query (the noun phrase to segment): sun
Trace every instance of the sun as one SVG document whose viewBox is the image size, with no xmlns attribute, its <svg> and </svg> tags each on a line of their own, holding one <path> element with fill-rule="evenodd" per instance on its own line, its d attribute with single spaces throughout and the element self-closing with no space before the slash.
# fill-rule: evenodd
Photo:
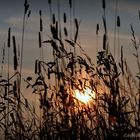
<svg viewBox="0 0 140 140">
<path fill-rule="evenodd" d="M 82 91 L 84 92 L 82 92 L 77 89 L 74 91 L 74 97 L 80 101 L 81 102 L 87 105 L 88 104 L 93 100 L 91 99 L 95 99 L 95 92 L 89 88 L 88 87 L 84 87 L 86 88 Z"/>
</svg>

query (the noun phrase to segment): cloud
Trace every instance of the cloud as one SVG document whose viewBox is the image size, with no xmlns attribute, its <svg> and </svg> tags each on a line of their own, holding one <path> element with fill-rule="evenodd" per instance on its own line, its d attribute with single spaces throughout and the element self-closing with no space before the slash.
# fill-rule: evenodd
<svg viewBox="0 0 140 140">
<path fill-rule="evenodd" d="M 121 0 L 123 1 L 118 1 L 118 10 L 119 12 L 123 12 L 134 15 L 135 13 L 136 15 L 139 9 L 140 1 L 135 0 L 131 1 L 133 0 Z M 109 0 L 109 2 L 107 4 L 114 9 L 116 8 L 116 2 L 111 0 Z"/>
<path fill-rule="evenodd" d="M 32 14 L 30 18 L 27 18 L 26 16 L 26 22 L 25 26 L 27 31 L 34 32 L 38 32 L 39 30 L 40 23 L 39 22 L 40 20 L 39 15 L 33 14 L 33 16 Z M 6 24 L 9 24 L 9 27 L 11 27 L 18 30 L 21 30 L 23 25 L 23 17 L 21 16 L 14 16 L 7 18 L 5 21 Z M 46 23 L 50 23 L 49 20 L 50 19 L 46 16 L 44 16 L 42 17 L 43 21 L 43 26 L 44 24 L 46 29 L 47 26 L 45 25 L 50 25 Z"/>
<path fill-rule="evenodd" d="M 9 17 L 9 18 L 5 20 L 5 23 L 9 24 L 9 25 L 17 28 L 21 28 L 22 24 L 22 20 L 23 21 L 21 17 Z"/>
</svg>

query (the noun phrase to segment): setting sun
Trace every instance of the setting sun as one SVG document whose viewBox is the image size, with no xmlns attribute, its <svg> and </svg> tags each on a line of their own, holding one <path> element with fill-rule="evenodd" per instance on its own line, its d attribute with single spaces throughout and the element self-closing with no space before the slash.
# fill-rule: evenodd
<svg viewBox="0 0 140 140">
<path fill-rule="evenodd" d="M 83 92 L 79 91 L 80 90 L 75 90 L 74 93 L 74 97 L 78 99 L 80 101 L 85 104 L 88 104 L 94 97 L 95 99 L 95 92 L 90 89 L 91 88 L 86 87 Z"/>
</svg>

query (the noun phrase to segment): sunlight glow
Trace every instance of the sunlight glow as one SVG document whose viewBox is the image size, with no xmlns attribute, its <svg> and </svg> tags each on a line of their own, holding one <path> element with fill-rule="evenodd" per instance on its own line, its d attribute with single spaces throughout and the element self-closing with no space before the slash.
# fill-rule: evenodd
<svg viewBox="0 0 140 140">
<path fill-rule="evenodd" d="M 91 88 L 86 87 L 83 92 L 79 91 L 80 90 L 75 90 L 74 93 L 74 97 L 76 98 L 83 103 L 87 105 L 92 99 L 95 99 L 95 92 L 90 89 Z"/>
</svg>

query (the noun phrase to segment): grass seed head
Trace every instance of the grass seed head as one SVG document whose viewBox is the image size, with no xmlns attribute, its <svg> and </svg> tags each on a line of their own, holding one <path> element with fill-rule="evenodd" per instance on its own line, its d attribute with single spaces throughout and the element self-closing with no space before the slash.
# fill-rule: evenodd
<svg viewBox="0 0 140 140">
<path fill-rule="evenodd" d="M 63 18 L 65 24 L 67 21 L 66 14 L 65 12 Z"/>
<path fill-rule="evenodd" d="M 10 46 L 11 34 L 11 28 L 9 28 L 8 33 L 8 44 L 7 44 L 9 48 Z"/>
<path fill-rule="evenodd" d="M 43 47 L 42 46 L 41 35 L 40 31 L 38 35 L 39 37 L 39 48 Z"/>
<path fill-rule="evenodd" d="M 99 28 L 99 24 L 97 24 L 96 29 L 96 35 L 98 35 Z"/>
<path fill-rule="evenodd" d="M 106 7 L 106 5 L 105 0 L 102 0 L 102 8 L 105 9 Z"/>
<path fill-rule="evenodd" d="M 11 37 L 13 38 L 13 47 L 14 59 L 14 70 L 17 70 L 18 63 L 17 60 L 17 56 L 16 43 L 15 36 Z"/>
<path fill-rule="evenodd" d="M 120 18 L 121 17 L 117 16 L 117 27 L 120 27 Z"/>
</svg>

